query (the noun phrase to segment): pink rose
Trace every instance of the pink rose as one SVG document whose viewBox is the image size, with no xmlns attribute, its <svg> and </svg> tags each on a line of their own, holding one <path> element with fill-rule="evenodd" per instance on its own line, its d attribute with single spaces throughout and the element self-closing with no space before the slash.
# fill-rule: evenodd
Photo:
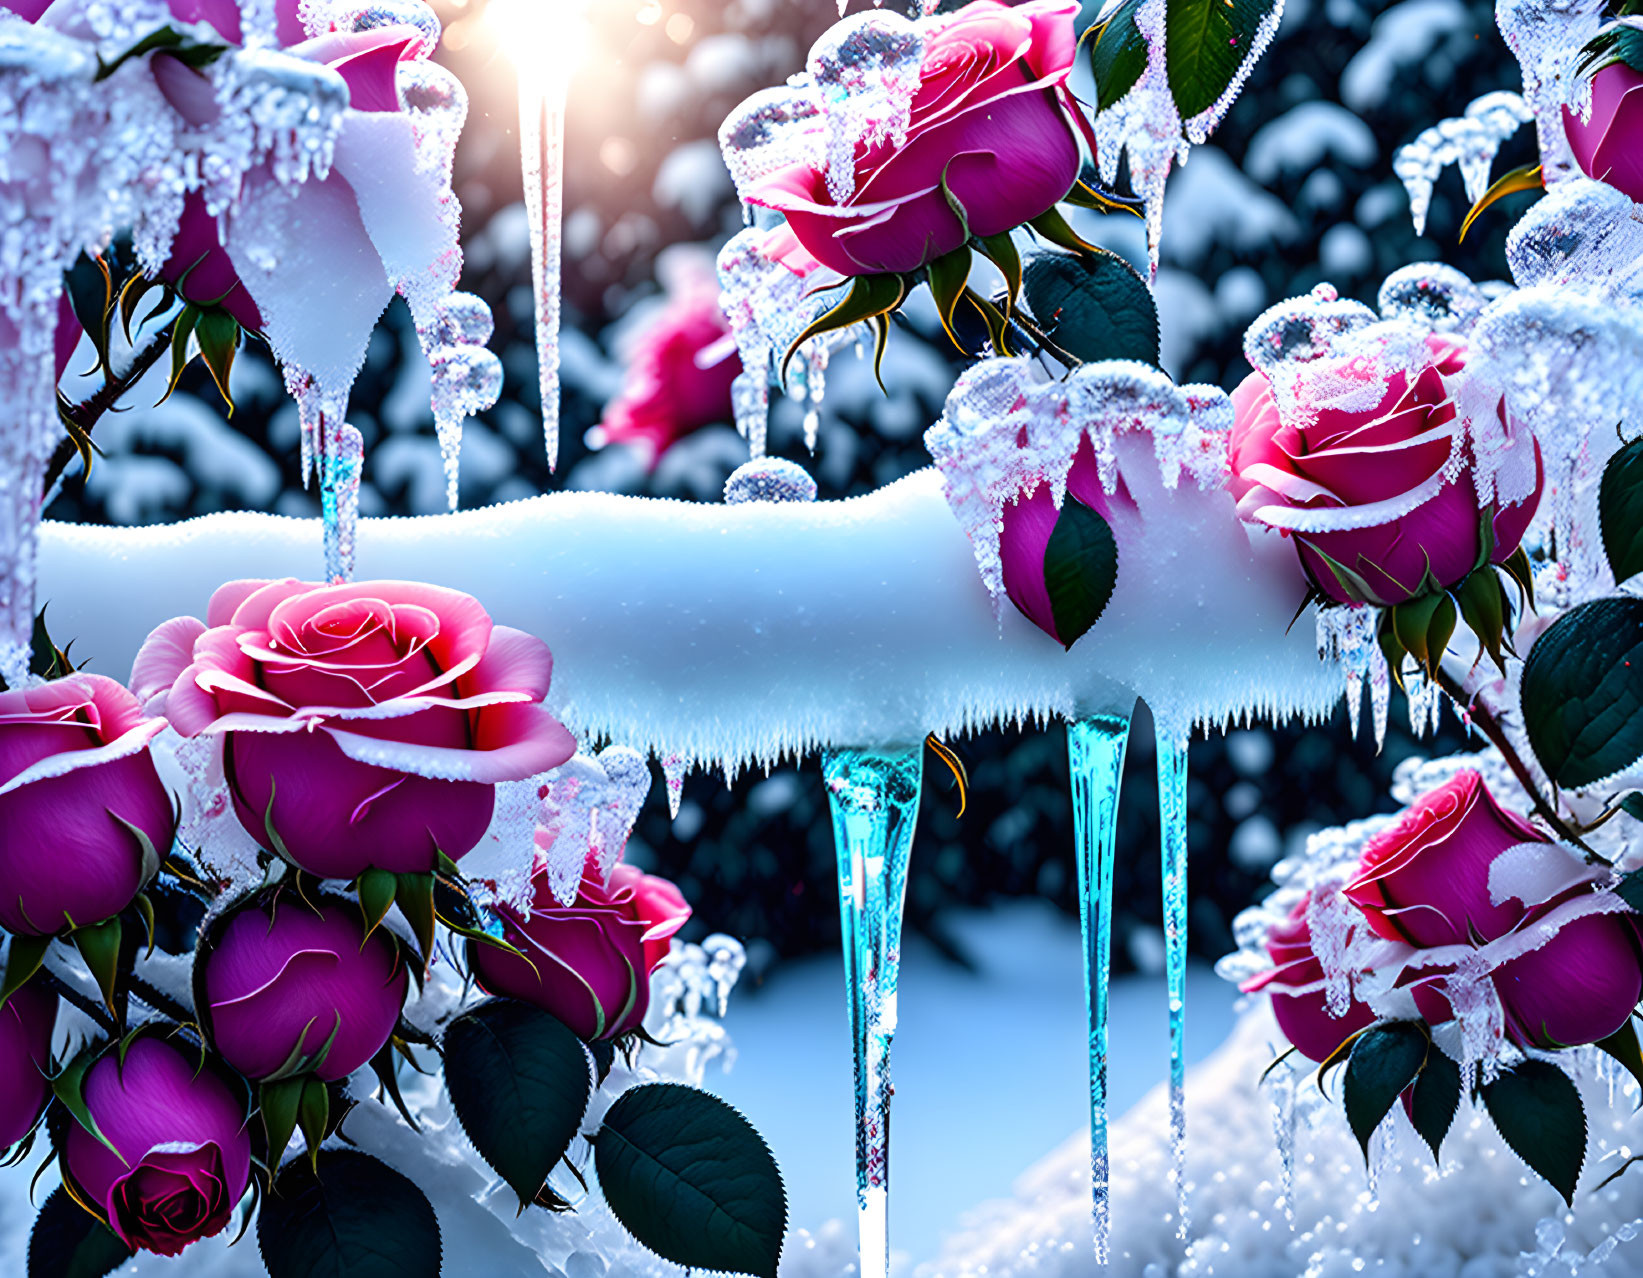
<svg viewBox="0 0 1643 1278">
<path fill-rule="evenodd" d="M 1590 119 L 1583 122 L 1576 112 L 1564 107 L 1565 131 L 1577 164 L 1587 176 L 1611 185 L 1635 201 L 1643 198 L 1643 151 L 1638 130 L 1643 129 L 1643 75 L 1620 61 L 1605 66 L 1592 77 Z"/>
<path fill-rule="evenodd" d="M 163 719 L 145 714 L 133 694 L 110 678 L 81 673 L 35 687 L 0 693 L 0 925 L 15 933 L 40 935 L 100 922 L 127 907 L 169 850 L 175 833 L 174 807 L 148 752 L 148 743 L 165 725 Z"/>
<path fill-rule="evenodd" d="M 1512 941 L 1558 909 L 1591 898 L 1589 883 L 1554 884 L 1546 900 L 1527 903 L 1513 896 L 1496 903 L 1490 889 L 1490 872 L 1503 853 L 1522 844 L 1549 844 L 1524 818 L 1499 806 L 1476 771 L 1466 770 L 1416 802 L 1366 846 L 1356 879 L 1343 890 L 1378 935 L 1425 950 L 1452 949 L 1454 956 L 1432 955 L 1437 962 L 1411 962 L 1401 983 L 1412 987 L 1416 1005 L 1429 1022 L 1440 1023 L 1452 1017 L 1444 982 L 1472 952 L 1487 957 L 1491 943 L 1508 955 Z M 1489 976 L 1501 1000 L 1508 1036 L 1521 1045 L 1552 1047 L 1595 1042 L 1622 1026 L 1643 993 L 1643 966 L 1631 920 L 1614 913 L 1570 914 L 1549 942 L 1489 966 Z"/>
<path fill-rule="evenodd" d="M 249 1182 L 251 1146 L 246 1095 L 239 1094 L 212 1069 L 199 1069 L 199 1058 L 150 1033 L 132 1042 L 121 1063 L 117 1051 L 106 1051 L 84 1075 L 82 1094 L 88 1112 L 106 1144 L 77 1122 L 70 1122 L 60 1158 L 65 1179 L 72 1180 L 80 1200 L 92 1206 L 126 1245 L 172 1257 L 200 1238 L 222 1231 Z"/>
<path fill-rule="evenodd" d="M 296 1058 L 326 1053 L 312 1073 L 323 1081 L 345 1078 L 377 1055 L 392 1035 L 405 999 L 409 976 L 398 942 L 380 925 L 367 937 L 358 906 L 324 898 L 312 908 L 293 891 L 249 902 L 213 929 L 196 956 L 196 992 L 205 1028 L 216 1051 L 249 1079 L 265 1079 Z"/>
<path fill-rule="evenodd" d="M 238 818 L 252 837 L 269 845 L 276 837 L 288 859 L 318 877 L 350 879 L 372 866 L 403 874 L 431 871 L 439 851 L 457 860 L 481 839 L 492 817 L 495 784 L 535 776 L 567 760 L 575 742 L 544 706 L 553 664 L 546 644 L 522 632 L 494 625 L 476 599 L 453 590 L 419 583 L 380 581 L 327 586 L 288 580 L 230 582 L 212 595 L 205 624 L 186 616 L 162 624 L 146 641 L 133 666 L 133 687 L 184 736 L 219 734 Z"/>
<path fill-rule="evenodd" d="M 1004 506 L 999 545 L 1004 587 L 1009 598 L 1019 611 L 1048 635 L 1068 648 L 1080 635 L 1062 634 L 1055 617 L 1046 576 L 1046 554 L 1051 536 L 1064 508 L 1055 507 L 1048 484 L 1040 484 L 1027 494 Z M 1068 474 L 1065 501 L 1080 503 L 1110 522 L 1114 509 L 1134 509 L 1134 504 L 1121 480 L 1114 493 L 1108 494 L 1102 485 L 1092 445 L 1086 438 L 1080 445 Z"/>
<path fill-rule="evenodd" d="M 678 295 L 637 337 L 628 359 L 628 372 L 620 393 L 606 407 L 601 424 L 608 442 L 636 444 L 643 449 L 652 468 L 672 444 L 700 428 L 733 419 L 731 387 L 742 366 L 715 288 L 691 288 Z"/>
<path fill-rule="evenodd" d="M 574 904 L 562 907 L 551 893 L 545 863 L 538 861 L 531 911 L 526 916 L 506 906 L 500 909 L 505 939 L 523 953 L 524 959 L 492 946 L 478 945 L 472 950 L 475 973 L 484 990 L 542 1006 L 584 1039 L 611 1038 L 638 1028 L 649 1006 L 649 975 L 669 952 L 669 940 L 689 918 L 690 908 L 673 883 L 619 863 L 605 880 L 590 859 Z"/>
<path fill-rule="evenodd" d="M 51 1065 L 51 1042 L 58 1009 L 58 998 L 38 980 L 29 982 L 12 993 L 0 1011 L 0 1150 L 15 1144 L 32 1130 L 51 1093 L 46 1074 Z"/>
<path fill-rule="evenodd" d="M 1369 1006 L 1352 997 L 1345 1013 L 1337 1018 L 1328 1007 L 1322 966 L 1314 952 L 1307 914 L 1309 899 L 1302 899 L 1284 923 L 1271 931 L 1266 946 L 1275 967 L 1243 984 L 1244 993 L 1265 989 L 1271 994 L 1273 1012 L 1283 1033 L 1302 1055 L 1318 1063 L 1328 1059 L 1346 1039 L 1377 1020 Z"/>
<path fill-rule="evenodd" d="M 1435 336 L 1429 341 L 1430 362 L 1413 377 L 1394 372 L 1379 403 L 1368 411 L 1322 406 L 1308 423 L 1282 421 L 1270 382 L 1259 371 L 1248 376 L 1232 394 L 1235 417 L 1230 443 L 1231 489 L 1243 519 L 1293 534 L 1303 565 L 1316 586 L 1335 601 L 1395 605 L 1420 594 L 1429 572 L 1442 587 L 1453 587 L 1485 561 L 1503 563 L 1515 551 L 1537 507 L 1543 479 L 1536 443 L 1536 487 L 1530 499 L 1499 509 L 1483 510 L 1469 467 L 1452 481 L 1443 474 L 1454 448 L 1465 447 L 1449 381 L 1465 367 L 1466 349 L 1458 340 Z M 1337 519 L 1324 518 L 1324 530 L 1290 531 L 1292 511 L 1341 513 Z M 1342 376 L 1368 379 L 1376 370 L 1356 362 L 1341 365 Z M 1479 531 L 1485 514 L 1492 520 L 1494 546 L 1485 547 Z M 1362 580 L 1343 579 L 1328 559 Z"/>
<path fill-rule="evenodd" d="M 1045 212 L 1070 191 L 1081 169 L 1080 135 L 1094 144 L 1088 125 L 1067 85 L 1076 53 L 1075 0 L 1032 0 L 1014 7 L 992 0 L 974 0 L 949 18 L 924 25 L 926 43 L 906 139 L 900 146 L 887 140 L 856 149 L 854 194 L 841 205 L 831 198 L 825 173 L 807 163 L 789 165 L 754 184 L 748 201 L 784 213 L 796 238 L 821 263 L 845 275 L 912 271 L 961 246 L 969 237 L 1001 234 Z M 949 203 L 947 192 L 966 211 L 962 220 Z"/>
</svg>

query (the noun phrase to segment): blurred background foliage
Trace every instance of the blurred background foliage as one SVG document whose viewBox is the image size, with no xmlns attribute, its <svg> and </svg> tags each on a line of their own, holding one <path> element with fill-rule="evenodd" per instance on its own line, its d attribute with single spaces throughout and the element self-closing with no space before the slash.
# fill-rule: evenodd
<svg viewBox="0 0 1643 1278">
<path fill-rule="evenodd" d="M 832 0 L 594 0 L 591 44 L 571 93 L 567 142 L 563 431 L 558 472 L 550 475 L 542 453 L 512 68 L 476 0 L 433 0 L 447 26 L 439 57 L 463 79 L 471 99 L 454 181 L 464 209 L 465 286 L 491 302 L 507 378 L 501 403 L 468 426 L 462 458 L 462 505 L 472 507 L 583 487 L 715 501 L 747 448 L 727 423 L 696 430 L 651 468 L 631 447 L 594 448 L 601 411 L 622 384 L 625 352 L 662 303 L 657 264 L 665 248 L 706 262 L 743 221 L 714 139 L 719 121 L 747 94 L 799 70 L 810 42 L 838 16 Z M 1467 202 L 1453 169 L 1438 182 L 1424 239 L 1414 236 L 1392 150 L 1485 91 L 1520 86 L 1486 0 L 1288 0 L 1279 34 L 1216 137 L 1170 180 L 1158 290 L 1166 367 L 1179 379 L 1233 386 L 1246 374 L 1241 332 L 1263 308 L 1323 281 L 1372 305 L 1382 277 L 1408 262 L 1444 259 L 1482 281 L 1504 275 L 1503 232 L 1531 196 L 1511 197 L 1456 243 Z M 670 822 L 659 775 L 629 856 L 676 879 L 697 910 L 692 932 L 726 930 L 748 939 L 755 979 L 781 956 L 835 948 L 838 928 L 831 830 L 814 760 L 736 779 L 692 775 L 678 820 Z M 1414 749 L 1397 693 L 1385 749 L 1348 737 L 1344 711 L 1325 724 L 1218 732 L 1191 745 L 1192 946 L 1209 957 L 1231 949 L 1230 921 L 1312 830 L 1385 809 L 1392 766 Z M 90 479 L 72 478 L 49 512 L 55 518 L 114 523 L 167 522 L 226 508 L 318 515 L 316 497 L 299 483 L 296 414 L 265 351 L 251 346 L 235 364 L 232 419 L 196 363 L 172 400 L 105 419 Z M 949 910 L 1031 893 L 1077 913 L 1063 730 L 1001 729 L 955 744 L 970 766 L 969 809 L 960 821 L 951 781 L 932 758 L 908 896 L 908 926 L 966 962 L 942 921 Z M 929 464 L 922 438 L 965 358 L 945 341 L 928 305 L 914 304 L 892 339 L 883 395 L 854 353 L 836 353 L 815 457 L 806 454 L 795 405 L 775 404 L 770 450 L 806 462 L 827 498 L 870 490 Z M 403 303 L 394 302 L 376 333 L 349 412 L 367 442 L 363 513 L 408 515 L 443 509 L 443 477 L 427 401 L 428 379 Z M 1115 966 L 1162 966 L 1151 730 L 1143 713 L 1132 734 L 1121 814 Z M 1139 220 L 1080 213 L 1079 230 L 1140 263 L 1145 252 Z M 1527 130 L 1498 159 L 1497 172 L 1530 158 Z M 1460 747 L 1460 728 L 1447 720 L 1442 741 L 1421 743 L 1423 753 Z"/>
</svg>

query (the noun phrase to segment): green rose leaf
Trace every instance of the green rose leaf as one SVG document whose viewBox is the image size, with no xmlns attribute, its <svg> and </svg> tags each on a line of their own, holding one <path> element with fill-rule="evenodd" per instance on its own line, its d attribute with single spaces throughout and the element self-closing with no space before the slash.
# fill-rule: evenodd
<svg viewBox="0 0 1643 1278">
<path fill-rule="evenodd" d="M 1166 0 L 1165 39 L 1166 64 L 1171 94 L 1184 121 L 1207 111 L 1225 92 L 1250 52 L 1258 28 L 1275 6 L 1267 0 Z"/>
<path fill-rule="evenodd" d="M 1643 1052 L 1633 1023 L 1630 1019 L 1612 1035 L 1593 1044 L 1623 1066 L 1639 1083 L 1643 1086 Z"/>
<path fill-rule="evenodd" d="M 1140 275 L 1118 255 L 1099 248 L 1081 256 L 1045 250 L 1029 254 L 1024 267 L 1024 295 L 1033 315 L 1055 343 L 1084 363 L 1121 358 L 1159 365 L 1159 334 L 1157 310 L 1152 294 Z"/>
<path fill-rule="evenodd" d="M 282 1167 L 261 1207 L 257 1229 L 259 1247 L 270 1278 L 440 1278 L 442 1242 L 434 1210 L 420 1189 L 408 1178 L 359 1150 L 320 1150 L 316 1170 L 305 1157 L 296 1158 Z"/>
<path fill-rule="evenodd" d="M 582 1041 L 556 1017 L 529 1004 L 509 999 L 492 999 L 452 1020 L 444 1039 L 445 1077 L 453 1108 L 477 1151 L 514 1191 L 522 1209 L 530 1204 L 577 1134 L 594 1084 L 592 1063 Z"/>
<path fill-rule="evenodd" d="M 1044 577 L 1058 639 L 1069 649 L 1100 618 L 1116 585 L 1118 550 L 1110 525 L 1098 512 L 1069 494 L 1065 498 L 1044 554 Z"/>
<path fill-rule="evenodd" d="M 1602 477 L 1599 495 L 1599 517 L 1603 545 L 1616 582 L 1623 582 L 1643 569 L 1643 438 L 1626 443 L 1609 461 Z"/>
<path fill-rule="evenodd" d="M 1429 1057 L 1430 1044 L 1426 1031 L 1419 1023 L 1411 1021 L 1391 1021 L 1372 1027 L 1355 1039 L 1345 1070 L 1343 1091 L 1346 1113 L 1351 1127 L 1367 1157 L 1370 1138 L 1401 1092 L 1414 1081 Z"/>
<path fill-rule="evenodd" d="M 134 1254 L 111 1229 L 74 1201 L 60 1186 L 45 1201 L 36 1219 L 29 1241 L 27 1278 L 101 1278 L 122 1266 Z"/>
<path fill-rule="evenodd" d="M 1105 21 L 1095 28 L 1090 48 L 1091 66 L 1097 88 L 1097 110 L 1104 111 L 1122 98 L 1134 85 L 1146 68 L 1148 53 L 1145 42 L 1135 23 L 1135 16 L 1141 7 L 1143 0 L 1123 0 Z"/>
<path fill-rule="evenodd" d="M 1525 728 L 1536 757 L 1555 785 L 1585 787 L 1619 773 L 1643 755 L 1643 599 L 1605 598 L 1579 605 L 1563 616 L 1533 644 L 1522 674 L 1521 699 Z"/>
<path fill-rule="evenodd" d="M 776 1278 L 787 1215 L 785 1192 L 778 1167 L 760 1135 L 735 1109 L 716 1097 L 680 1084 L 641 1085 L 625 1092 L 611 1108 L 594 1142 L 596 1169 L 608 1206 L 639 1242 L 667 1260 L 684 1267 L 750 1274 L 758 1278 Z"/>
<path fill-rule="evenodd" d="M 1440 1149 L 1457 1111 L 1461 1093 L 1461 1079 L 1458 1064 L 1440 1050 L 1431 1050 L 1415 1082 L 1411 1100 L 1413 1125 L 1431 1149 L 1435 1160 L 1440 1159 Z"/>
<path fill-rule="evenodd" d="M 1578 1091 L 1568 1076 L 1551 1063 L 1530 1059 L 1500 1073 L 1494 1082 L 1483 1085 L 1481 1094 L 1490 1115 L 1505 1142 L 1530 1168 L 1554 1187 L 1571 1206 L 1584 1158 L 1587 1135 L 1586 1119 Z"/>
</svg>

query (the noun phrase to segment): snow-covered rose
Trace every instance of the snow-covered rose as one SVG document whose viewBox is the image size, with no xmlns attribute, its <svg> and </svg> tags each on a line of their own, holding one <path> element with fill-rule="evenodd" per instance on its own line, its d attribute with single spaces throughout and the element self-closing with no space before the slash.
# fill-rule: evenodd
<svg viewBox="0 0 1643 1278">
<path fill-rule="evenodd" d="M 13 1145 L 32 1129 L 51 1092 L 46 1072 L 51 1064 L 51 1042 L 58 1009 L 58 998 L 37 979 L 15 990 L 0 1009 L 0 1150 Z"/>
<path fill-rule="evenodd" d="M 1267 949 L 1274 966 L 1240 986 L 1245 993 L 1265 990 L 1271 995 L 1273 1012 L 1283 1033 L 1302 1055 L 1319 1063 L 1327 1059 L 1349 1037 L 1377 1019 L 1368 1005 L 1352 997 L 1343 1016 L 1335 1016 L 1328 1006 L 1323 967 L 1314 950 L 1308 915 L 1310 898 L 1302 898 L 1286 920 L 1268 934 Z"/>
<path fill-rule="evenodd" d="M 783 212 L 800 243 L 822 264 L 845 275 L 912 271 L 963 245 L 968 237 L 1003 233 L 1047 211 L 1071 189 L 1081 169 L 1080 137 L 1090 130 L 1066 83 L 1075 61 L 1077 4 L 1071 0 L 1033 0 L 1013 7 L 993 0 L 975 0 L 928 32 L 905 143 L 899 145 L 887 139 L 856 148 L 854 194 L 841 204 L 831 197 L 825 172 L 808 163 L 791 164 L 760 180 L 746 193 L 749 202 Z M 947 195 L 966 210 L 962 221 Z"/>
<path fill-rule="evenodd" d="M 1584 122 L 1576 111 L 1564 107 L 1565 131 L 1576 161 L 1587 176 L 1611 185 L 1634 200 L 1643 199 L 1643 91 L 1643 74 L 1620 61 L 1601 68 L 1591 79 L 1591 114 Z"/>
<path fill-rule="evenodd" d="M 1343 890 L 1381 937 L 1437 953 L 1408 965 L 1402 983 L 1411 987 L 1417 1007 L 1428 1021 L 1440 1024 L 1452 1015 L 1444 983 L 1471 953 L 1510 955 L 1512 941 L 1560 908 L 1592 897 L 1589 875 L 1520 816 L 1498 804 L 1476 771 L 1463 770 L 1447 783 L 1426 794 L 1366 845 L 1356 879 Z M 1518 1044 L 1549 1047 L 1590 1043 L 1608 1036 L 1623 1025 L 1643 992 L 1643 970 L 1635 927 L 1626 913 L 1571 913 L 1547 942 L 1488 966 L 1505 1015 L 1505 1030 Z M 1546 845 L 1550 865 L 1569 864 L 1544 898 L 1528 901 L 1503 893 L 1490 877 L 1502 855 L 1525 844 Z"/>
<path fill-rule="evenodd" d="M 212 928 L 209 942 L 198 951 L 195 987 L 204 1025 L 217 1052 L 248 1078 L 263 1079 L 277 1072 L 296 1056 L 311 1057 L 325 1049 L 325 1057 L 311 1072 L 322 1080 L 344 1079 L 375 1056 L 391 1036 L 406 996 L 409 974 L 395 939 L 380 925 L 367 936 L 358 907 L 330 898 L 310 904 L 292 890 L 249 902 Z"/>
<path fill-rule="evenodd" d="M 1454 449 L 1466 447 L 1453 398 L 1453 380 L 1465 366 L 1466 346 L 1451 337 L 1435 336 L 1428 343 L 1428 362 L 1412 374 L 1396 369 L 1385 378 L 1385 391 L 1371 409 L 1324 404 L 1295 421 L 1284 419 L 1267 376 L 1252 372 L 1232 394 L 1235 417 L 1230 443 L 1231 489 L 1243 519 L 1288 531 L 1292 510 L 1308 511 L 1308 532 L 1292 531 L 1302 562 L 1315 585 L 1335 601 L 1395 605 L 1422 593 L 1430 575 L 1441 587 L 1453 587 L 1484 562 L 1502 563 L 1515 551 L 1538 505 L 1543 478 L 1536 446 L 1537 481 L 1532 496 L 1514 505 L 1484 508 L 1468 465 L 1451 478 L 1446 472 Z M 1367 380 L 1382 375 L 1373 363 L 1358 357 L 1335 370 L 1341 378 Z M 1483 537 L 1484 526 L 1492 527 L 1492 546 Z"/>
<path fill-rule="evenodd" d="M 350 879 L 372 866 L 403 874 L 431 871 L 439 853 L 458 859 L 481 839 L 492 817 L 496 783 L 535 776 L 567 760 L 575 742 L 544 705 L 553 665 L 546 644 L 521 632 L 496 625 L 472 596 L 422 583 L 380 581 L 328 586 L 287 580 L 229 582 L 212 595 L 205 623 L 187 616 L 164 623 L 147 639 L 134 664 L 133 687 L 184 736 L 219 734 L 237 816 L 253 838 L 281 849 L 295 864 L 322 878 Z"/>
<path fill-rule="evenodd" d="M 504 906 L 500 911 L 506 940 L 524 954 L 523 958 L 484 944 L 473 947 L 474 972 L 484 990 L 541 1006 L 585 1039 L 610 1038 L 639 1027 L 649 1006 L 649 975 L 668 953 L 671 938 L 689 918 L 691 909 L 673 883 L 620 863 L 604 878 L 590 859 L 574 903 L 562 907 L 551 892 L 546 862 L 539 859 L 533 882 L 533 900 L 528 914 Z"/>
<path fill-rule="evenodd" d="M 102 1139 L 71 1120 L 61 1152 L 63 1175 L 127 1245 L 167 1256 L 176 1255 L 194 1241 L 221 1232 L 246 1189 L 250 1172 L 251 1143 L 246 1094 L 238 1094 L 212 1068 L 201 1069 L 197 1050 L 191 1054 L 152 1034 L 143 1034 L 122 1054 L 108 1049 L 86 1072 L 81 1090 L 86 1108 Z"/>
<path fill-rule="evenodd" d="M 15 933 L 39 935 L 100 922 L 126 908 L 159 864 L 148 857 L 164 858 L 176 833 L 172 800 L 160 780 L 147 745 L 165 726 L 162 718 L 144 713 L 135 695 L 109 677 L 80 673 L 35 687 L 0 693 L 0 925 Z"/>
</svg>

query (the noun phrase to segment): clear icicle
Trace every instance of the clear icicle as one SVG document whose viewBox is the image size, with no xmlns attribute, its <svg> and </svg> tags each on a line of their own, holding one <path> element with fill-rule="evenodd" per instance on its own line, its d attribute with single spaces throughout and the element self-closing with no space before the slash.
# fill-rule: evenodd
<svg viewBox="0 0 1643 1278">
<path fill-rule="evenodd" d="M 1188 748 L 1185 730 L 1164 722 L 1156 722 L 1155 729 L 1161 844 L 1161 860 L 1170 1036 L 1170 1118 L 1172 1153 L 1171 1177 L 1177 1194 L 1177 1237 L 1184 1240 L 1188 1230 L 1187 1190 L 1185 1175 L 1185 987 L 1187 952 L 1187 811 Z"/>
<path fill-rule="evenodd" d="M 899 951 L 906 877 L 921 788 L 923 745 L 826 751 L 821 762 L 832 810 L 838 864 L 841 919 L 854 1056 L 856 1177 L 860 1239 L 860 1278 L 887 1278 L 889 1266 L 888 1220 L 890 1081 L 890 1052 L 897 1021 Z"/>
<path fill-rule="evenodd" d="M 1116 824 L 1121 778 L 1130 725 L 1127 716 L 1103 715 L 1067 723 L 1067 737 L 1074 815 L 1077 879 L 1084 950 L 1084 981 L 1087 1007 L 1093 1237 L 1096 1264 L 1104 1267 L 1109 1263 L 1110 1211 L 1107 1093 L 1108 1053 L 1108 993 Z"/>
<path fill-rule="evenodd" d="M 1502 143 L 1534 116 L 1519 94 L 1501 91 L 1486 94 L 1471 102 L 1462 117 L 1446 119 L 1424 130 L 1411 142 L 1397 150 L 1392 170 L 1404 185 L 1409 196 L 1411 217 L 1417 235 L 1423 234 L 1433 186 L 1444 167 L 1452 163 L 1460 167 L 1468 200 L 1477 201 L 1488 187 L 1491 165 Z"/>
<path fill-rule="evenodd" d="M 1265 1083 L 1272 1095 L 1274 1136 L 1280 1158 L 1280 1195 L 1285 1217 L 1293 1231 L 1295 1224 L 1294 1183 L 1296 1124 L 1296 1074 L 1282 1062 L 1273 1068 Z"/>
<path fill-rule="evenodd" d="M 1370 697 L 1377 754 L 1383 748 L 1387 728 L 1390 702 L 1391 673 L 1385 656 L 1377 646 L 1370 656 Z"/>
<path fill-rule="evenodd" d="M 661 759 L 661 765 L 664 777 L 670 819 L 677 820 L 681 804 L 683 783 L 689 767 L 688 761 L 678 754 L 672 752 Z"/>
<path fill-rule="evenodd" d="M 324 429 L 320 484 L 326 581 L 342 582 L 351 580 L 354 572 L 360 484 L 363 464 L 363 438 L 358 430 L 345 422 L 326 421 Z"/>
<path fill-rule="evenodd" d="M 500 395 L 503 379 L 503 367 L 495 353 L 481 345 L 442 346 L 433 352 L 430 363 L 434 417 L 445 471 L 449 509 L 455 510 L 458 503 L 459 460 L 463 424 L 466 418 L 495 404 Z"/>
<path fill-rule="evenodd" d="M 530 229 L 536 341 L 544 441 L 550 470 L 556 469 L 559 431 L 559 350 L 562 268 L 563 176 L 565 85 L 547 84 L 521 66 L 519 81 L 520 130 L 525 198 Z"/>
<path fill-rule="evenodd" d="M 718 1015 L 721 1019 L 726 1015 L 729 995 L 735 985 L 746 962 L 745 949 L 739 941 L 727 935 L 716 933 L 704 939 L 699 946 L 707 957 L 707 975 L 713 986 Z"/>
</svg>

